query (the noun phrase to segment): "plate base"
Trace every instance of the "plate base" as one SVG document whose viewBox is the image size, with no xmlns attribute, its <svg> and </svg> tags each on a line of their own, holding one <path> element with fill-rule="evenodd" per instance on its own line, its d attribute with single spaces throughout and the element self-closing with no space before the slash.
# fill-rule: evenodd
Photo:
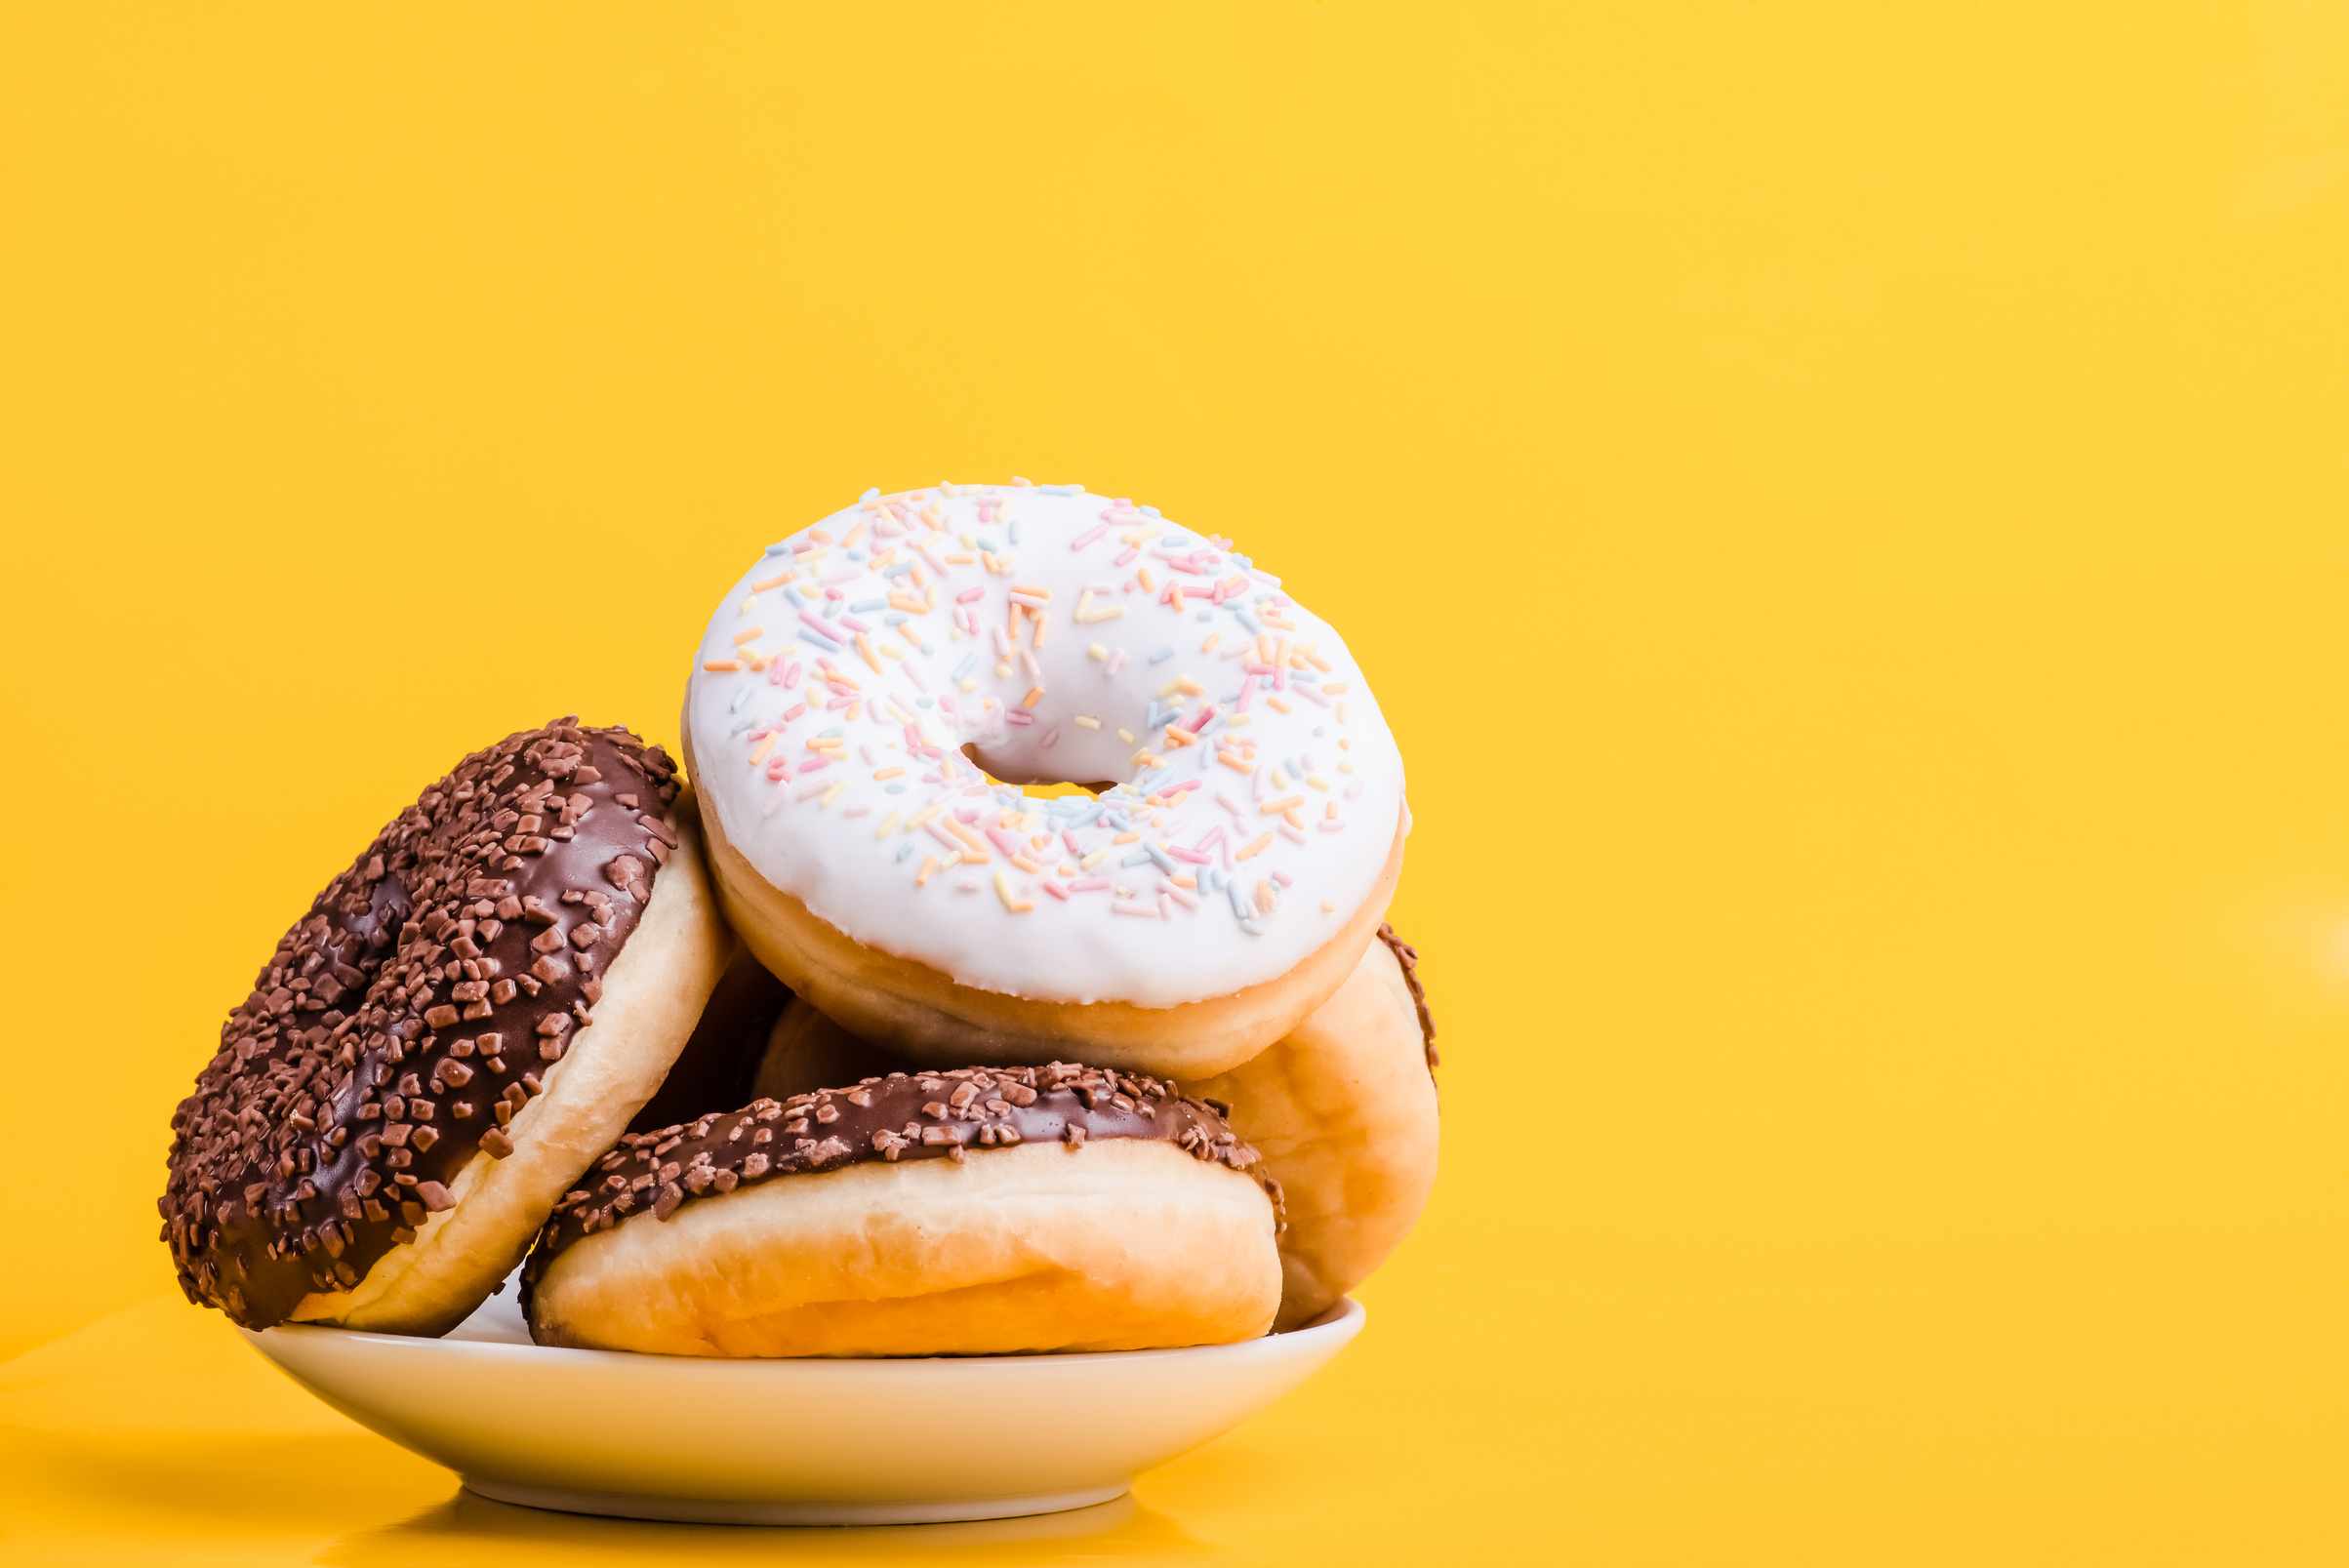
<svg viewBox="0 0 2349 1568">
<path fill-rule="evenodd" d="M 496 1501 L 555 1511 L 675 1522 L 784 1526 L 859 1526 L 940 1523 L 998 1519 L 1062 1511 L 1107 1503 L 1126 1494 L 1131 1483 L 1076 1491 L 1021 1497 L 874 1504 L 737 1502 L 529 1487 L 466 1477 L 463 1482 L 469 1490 Z"/>
</svg>

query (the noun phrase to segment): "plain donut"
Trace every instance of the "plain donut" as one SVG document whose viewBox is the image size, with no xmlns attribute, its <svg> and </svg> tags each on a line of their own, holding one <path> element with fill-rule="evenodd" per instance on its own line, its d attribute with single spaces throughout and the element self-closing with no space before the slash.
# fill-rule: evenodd
<svg viewBox="0 0 2349 1568">
<path fill-rule="evenodd" d="M 1341 989 L 1295 1031 L 1235 1069 L 1188 1086 L 1191 1092 L 1231 1106 L 1234 1127 L 1260 1150 L 1284 1190 L 1289 1226 L 1282 1238 L 1283 1292 L 1276 1328 L 1286 1330 L 1312 1320 L 1374 1271 L 1412 1229 L 1433 1187 L 1438 1164 L 1438 1116 L 1420 1007 L 1397 953 L 1385 942 L 1372 944 Z"/>
</svg>

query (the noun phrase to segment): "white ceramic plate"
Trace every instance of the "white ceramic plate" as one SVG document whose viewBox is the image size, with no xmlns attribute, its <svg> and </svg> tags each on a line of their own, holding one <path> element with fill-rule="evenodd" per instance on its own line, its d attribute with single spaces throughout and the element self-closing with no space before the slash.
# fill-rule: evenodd
<svg viewBox="0 0 2349 1568">
<path fill-rule="evenodd" d="M 1137 1473 L 1207 1442 L 1276 1400 L 1334 1356 L 1364 1325 L 1366 1310 L 1350 1298 L 1299 1330 L 1235 1345 L 1097 1354 L 882 1359 L 724 1360 L 543 1347 L 531 1344 L 510 1287 L 441 1340 L 300 1326 L 242 1333 L 256 1349 L 319 1398 L 372 1430 L 461 1474 L 467 1488 L 505 1503 L 649 1519 L 759 1524 L 888 1524 L 997 1518 L 1084 1507 L 1120 1497 Z"/>
</svg>

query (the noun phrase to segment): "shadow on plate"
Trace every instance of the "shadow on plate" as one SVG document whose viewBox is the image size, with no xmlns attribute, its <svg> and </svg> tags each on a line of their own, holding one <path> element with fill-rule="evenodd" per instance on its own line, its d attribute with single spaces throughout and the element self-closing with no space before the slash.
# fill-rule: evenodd
<svg viewBox="0 0 2349 1568">
<path fill-rule="evenodd" d="M 494 1560 L 515 1568 L 535 1562 L 578 1564 L 600 1560 L 722 1562 L 758 1560 L 849 1561 L 894 1558 L 952 1549 L 962 1562 L 1044 1563 L 1102 1559 L 1200 1558 L 1214 1549 L 1190 1536 L 1175 1520 L 1123 1497 L 1085 1508 L 1010 1519 L 899 1526 L 789 1528 L 664 1523 L 569 1514 L 508 1505 L 461 1489 L 449 1500 L 400 1523 L 345 1537 L 317 1559 L 332 1568 L 426 1568 L 445 1562 Z"/>
</svg>

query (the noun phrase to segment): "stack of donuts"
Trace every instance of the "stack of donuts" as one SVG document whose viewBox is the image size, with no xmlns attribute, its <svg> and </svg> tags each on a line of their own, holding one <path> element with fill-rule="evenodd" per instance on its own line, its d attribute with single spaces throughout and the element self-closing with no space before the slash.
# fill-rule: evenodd
<svg viewBox="0 0 2349 1568">
<path fill-rule="evenodd" d="M 911 1355 L 1133 1349 L 1230 1342 L 1308 1324 L 1368 1274 L 1409 1231 L 1433 1185 L 1437 1147 L 1434 1034 L 1412 949 L 1385 922 L 1410 824 L 1397 744 L 1344 641 L 1226 539 L 1174 525 L 1149 506 L 1023 482 L 877 494 L 764 549 L 719 602 L 692 661 L 682 718 L 685 770 L 627 731 L 561 719 L 468 755 L 374 837 L 275 946 L 175 1118 L 163 1229 L 187 1296 L 255 1328 L 292 1321 L 438 1335 L 474 1310 L 519 1266 L 531 1333 L 545 1345 L 707 1356 Z"/>
</svg>

